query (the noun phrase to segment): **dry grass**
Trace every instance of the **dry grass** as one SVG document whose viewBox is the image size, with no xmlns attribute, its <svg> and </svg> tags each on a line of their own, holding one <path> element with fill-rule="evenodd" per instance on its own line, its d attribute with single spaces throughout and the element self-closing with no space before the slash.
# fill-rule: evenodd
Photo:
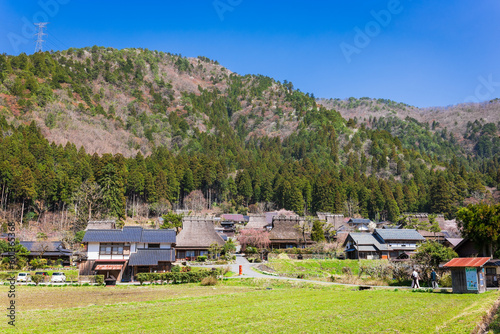
<svg viewBox="0 0 500 334">
<path fill-rule="evenodd" d="M 183 298 L 197 296 L 210 296 L 229 293 L 244 293 L 252 288 L 239 286 L 213 290 L 191 284 L 188 289 L 186 285 L 172 285 L 167 287 L 163 286 L 141 286 L 89 287 L 48 287 L 44 286 L 34 287 L 19 286 L 16 288 L 17 292 L 16 305 L 21 311 L 63 308 L 109 305 L 119 303 L 161 300 L 173 298 Z M 7 305 L 8 301 L 7 294 L 7 287 L 1 285 L 0 290 L 0 305 Z"/>
</svg>

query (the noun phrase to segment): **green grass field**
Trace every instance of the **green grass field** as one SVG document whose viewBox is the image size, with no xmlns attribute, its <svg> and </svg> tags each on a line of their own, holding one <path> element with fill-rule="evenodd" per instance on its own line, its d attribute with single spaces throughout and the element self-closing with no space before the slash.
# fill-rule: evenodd
<svg viewBox="0 0 500 334">
<path fill-rule="evenodd" d="M 74 287 L 17 287 L 17 322 L 15 330 L 9 328 L 5 317 L 0 324 L 0 332 L 41 333 L 119 333 L 123 332 L 146 333 L 366 333 L 469 333 L 499 296 L 498 292 L 489 292 L 478 295 L 456 295 L 445 293 L 419 293 L 407 291 L 381 290 L 354 291 L 349 288 L 338 286 L 308 284 L 273 280 L 230 279 L 214 287 L 205 287 L 195 284 L 160 286 Z M 0 289 L 0 305 L 8 305 L 7 288 L 3 285 Z"/>
<path fill-rule="evenodd" d="M 285 274 L 294 275 L 292 274 L 302 273 L 313 276 L 327 277 L 332 274 L 341 275 L 343 267 L 349 267 L 354 275 L 358 275 L 360 266 L 365 265 L 371 265 L 380 263 L 381 260 L 341 260 L 337 259 L 323 260 L 297 260 L 271 259 L 266 265 L 280 273 Z"/>
</svg>

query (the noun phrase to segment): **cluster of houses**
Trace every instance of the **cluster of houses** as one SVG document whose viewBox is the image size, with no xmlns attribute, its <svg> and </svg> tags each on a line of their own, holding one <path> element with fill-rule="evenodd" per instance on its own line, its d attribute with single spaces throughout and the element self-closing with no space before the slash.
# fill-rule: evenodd
<svg viewBox="0 0 500 334">
<path fill-rule="evenodd" d="M 173 229 L 146 228 L 139 226 L 126 226 L 117 230 L 114 221 L 89 221 L 83 241 L 84 252 L 79 255 L 78 265 L 80 275 L 102 275 L 121 281 L 132 281 L 139 272 L 163 272 L 170 271 L 173 263 L 177 261 L 193 261 L 199 256 L 207 255 L 211 246 L 215 243 L 222 247 L 229 238 L 233 238 L 242 229 L 269 231 L 270 249 L 302 248 L 312 245 L 310 229 L 299 228 L 310 223 L 303 217 L 297 216 L 293 212 L 277 211 L 245 216 L 238 214 L 226 214 L 219 217 L 202 217 L 184 216 L 182 229 L 178 233 Z M 325 222 L 325 236 L 329 242 L 334 242 L 345 251 L 346 259 L 386 259 L 394 261 L 405 261 L 415 252 L 419 243 L 428 240 L 433 240 L 452 248 L 462 257 L 469 257 L 481 255 L 470 240 L 450 237 L 446 232 L 431 232 L 395 227 L 385 222 L 373 222 L 369 219 L 345 218 L 344 215 L 319 212 L 318 219 Z M 46 258 L 54 261 L 58 259 L 68 265 L 74 252 L 65 248 L 61 242 L 44 242 L 42 247 L 40 242 L 21 242 L 30 252 L 30 258 Z M 497 273 L 498 261 L 485 262 L 485 286 L 498 286 Z M 429 219 L 427 214 L 419 214 L 414 217 L 421 220 Z M 437 216 L 438 222 L 445 219 L 441 216 Z"/>
</svg>

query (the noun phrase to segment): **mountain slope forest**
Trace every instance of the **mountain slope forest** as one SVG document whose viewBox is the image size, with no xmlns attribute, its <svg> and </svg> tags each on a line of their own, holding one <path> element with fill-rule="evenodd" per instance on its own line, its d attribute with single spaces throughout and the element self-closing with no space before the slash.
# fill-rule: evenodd
<svg viewBox="0 0 500 334">
<path fill-rule="evenodd" d="M 486 122 L 484 117 L 472 120 L 460 129 L 442 126 L 442 121 L 417 120 L 415 108 L 387 100 L 353 99 L 342 101 L 319 100 L 294 88 L 291 82 L 280 82 L 262 75 L 237 75 L 206 57 L 188 58 L 168 53 L 139 49 L 119 49 L 95 47 L 15 56 L 0 55 L 0 206 L 3 222 L 14 221 L 29 225 L 41 225 L 82 230 L 89 219 L 143 217 L 163 214 L 171 208 L 182 208 L 190 210 L 215 209 L 225 212 L 242 212 L 284 208 L 302 215 L 323 211 L 395 221 L 404 212 L 426 212 L 443 213 L 451 219 L 459 206 L 474 200 L 498 201 L 494 193 L 500 182 L 500 161 L 499 122 Z M 346 110 L 349 103 L 366 104 L 364 113 L 345 120 L 338 110 Z M 489 108 L 499 114 L 500 104 L 493 100 Z M 387 108 L 387 114 L 371 117 L 382 108 Z M 401 107 L 409 113 L 404 119 L 398 114 Z M 482 109 L 481 105 L 470 105 L 475 110 Z"/>
</svg>

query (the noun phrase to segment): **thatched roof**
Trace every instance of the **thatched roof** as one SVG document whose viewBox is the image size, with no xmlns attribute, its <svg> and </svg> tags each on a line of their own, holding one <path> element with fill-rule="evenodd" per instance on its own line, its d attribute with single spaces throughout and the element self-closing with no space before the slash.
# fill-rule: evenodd
<svg viewBox="0 0 500 334">
<path fill-rule="evenodd" d="M 289 217 L 277 216 L 273 218 L 273 227 L 270 233 L 269 238 L 271 243 L 291 241 L 302 242 L 302 234 L 296 226 L 306 221 L 303 217 Z M 306 232 L 306 241 L 310 241 L 310 234 Z"/>
<path fill-rule="evenodd" d="M 213 242 L 218 243 L 221 247 L 225 243 L 221 236 L 216 232 L 213 221 L 209 219 L 201 220 L 203 219 L 191 219 L 187 219 L 183 220 L 183 227 L 181 231 L 177 236 L 176 249 L 185 248 L 208 249 Z"/>
<path fill-rule="evenodd" d="M 404 213 L 404 215 L 408 215 L 408 219 L 417 219 L 422 223 L 429 223 L 429 214 L 427 213 Z M 442 214 L 436 214 L 435 220 L 439 225 L 442 229 L 445 223 L 444 215 Z"/>
<path fill-rule="evenodd" d="M 99 230 L 108 229 L 114 229 L 116 228 L 116 224 L 115 220 L 104 220 L 100 221 L 88 221 L 87 225 L 86 230 L 93 229 L 101 229 Z"/>
<path fill-rule="evenodd" d="M 335 214 L 328 212 L 317 212 L 317 215 L 319 219 L 325 221 L 327 225 L 331 226 L 334 231 L 338 231 L 340 230 L 345 231 L 349 231 L 352 229 L 351 228 L 346 221 L 343 214 Z"/>
<path fill-rule="evenodd" d="M 263 229 L 268 225 L 269 225 L 266 219 L 266 215 L 264 214 L 262 215 L 250 215 L 248 224 L 245 227 L 245 229 Z"/>
</svg>

